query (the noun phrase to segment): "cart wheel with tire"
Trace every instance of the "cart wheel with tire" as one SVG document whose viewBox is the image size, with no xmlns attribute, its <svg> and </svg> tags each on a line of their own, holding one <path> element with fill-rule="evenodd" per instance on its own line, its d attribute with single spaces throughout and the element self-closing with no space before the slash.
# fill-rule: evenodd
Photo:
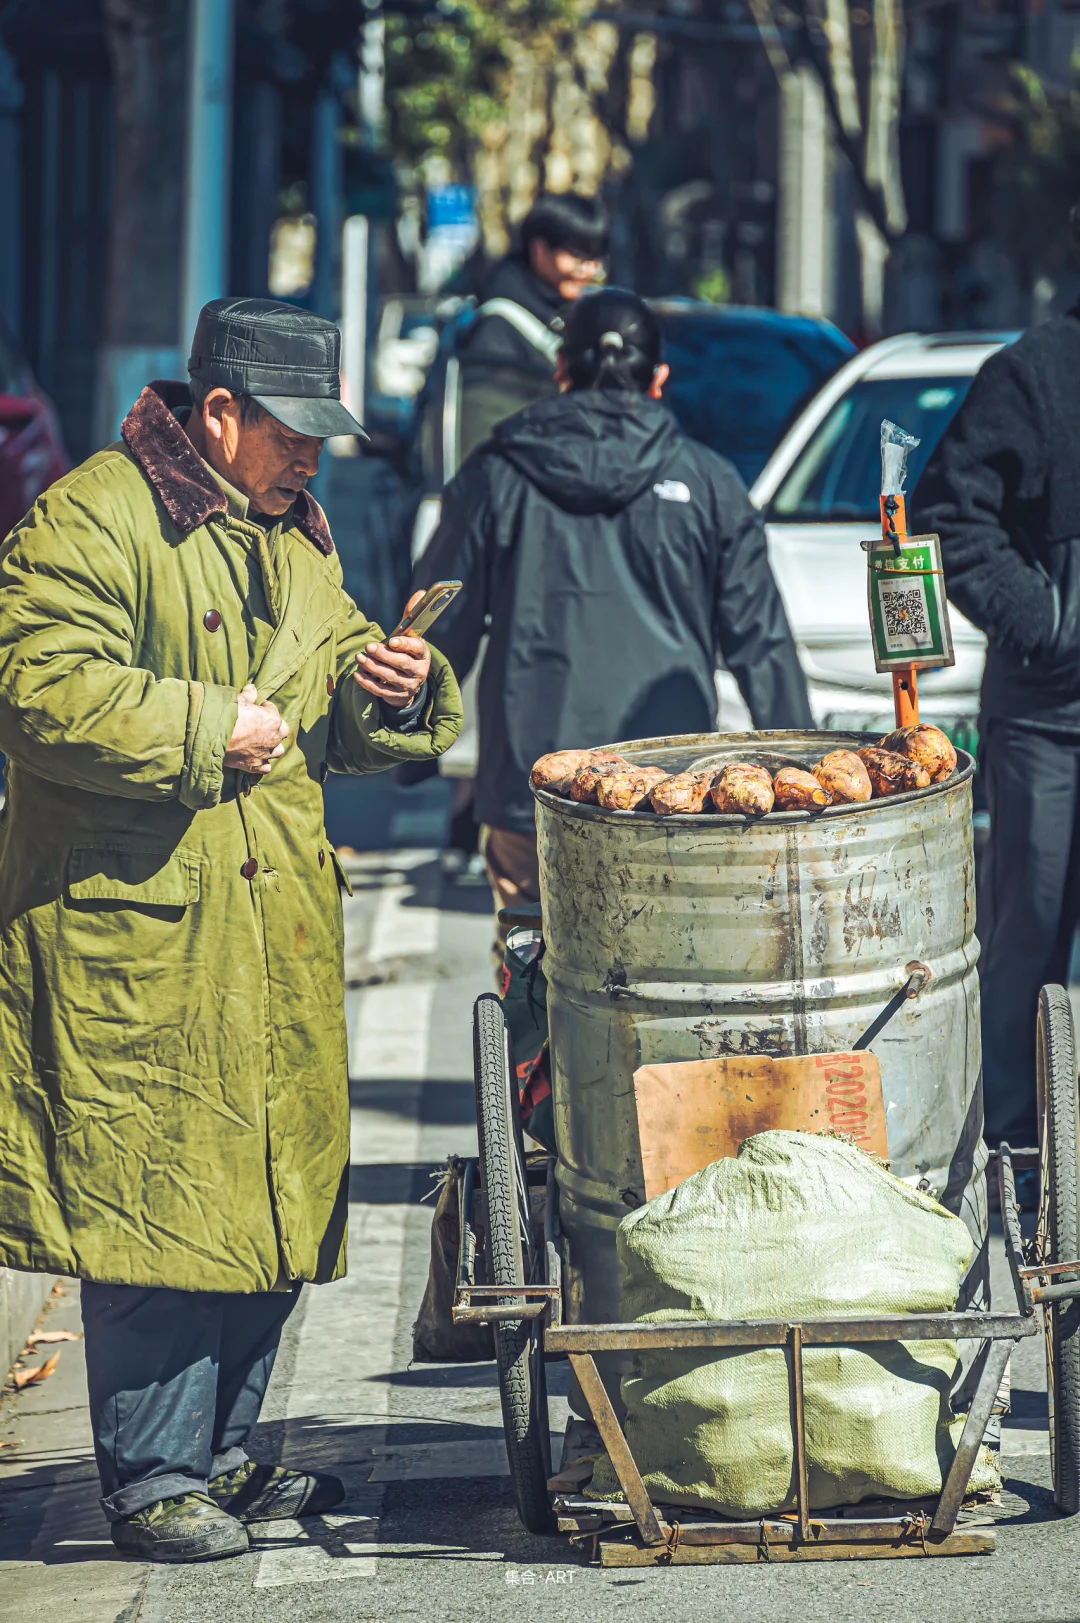
<svg viewBox="0 0 1080 1623">
<path fill-rule="evenodd" d="M 1080 1279 L 1080 1264 L 1073 1270 L 1066 1266 L 1080 1258 L 1080 1115 L 1078 1111 L 1077 1063 L 1071 1006 L 1066 988 L 1051 984 L 1040 991 L 1037 1021 L 1037 1077 L 1039 1132 L 1039 1207 L 1032 1261 L 1042 1286 L 1034 1292 L 1043 1302 L 1048 1384 L 1051 1457 L 1055 1505 L 1063 1514 L 1073 1515 L 1080 1509 L 1080 1298 L 1066 1294 Z"/>
<path fill-rule="evenodd" d="M 516 1294 L 494 1297 L 493 1330 L 509 1470 L 521 1520 L 530 1533 L 545 1534 L 555 1530 L 548 1481 L 551 1474 L 550 1436 L 540 1316 L 519 1316 L 534 1306 L 522 1297 L 522 1288 L 544 1284 L 545 1242 L 534 1217 L 509 1035 L 501 1002 L 495 994 L 483 994 L 474 1007 L 474 1071 L 482 1189 L 487 1228 L 488 1268 L 493 1294 L 501 1287 Z"/>
</svg>

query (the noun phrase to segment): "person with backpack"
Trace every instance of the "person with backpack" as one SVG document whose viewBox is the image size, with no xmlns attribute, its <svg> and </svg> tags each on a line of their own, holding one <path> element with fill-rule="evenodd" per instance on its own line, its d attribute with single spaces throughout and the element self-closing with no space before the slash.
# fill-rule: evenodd
<svg viewBox="0 0 1080 1623">
<path fill-rule="evenodd" d="M 427 543 L 441 510 L 441 490 L 473 450 L 487 439 L 501 421 L 532 403 L 558 394 L 555 372 L 560 346 L 560 312 L 579 298 L 603 273 L 608 237 L 606 217 L 597 199 L 572 192 L 540 195 L 520 225 L 517 249 L 489 271 L 478 307 L 465 309 L 448 324 L 419 402 L 414 450 L 415 468 L 423 491 L 413 515 L 411 550 L 414 559 Z M 450 837 L 451 846 L 470 859 L 476 854 L 478 833 L 473 811 L 472 780 L 449 764 L 446 770 L 456 781 L 456 799 Z M 432 763 L 398 768 L 394 778 L 404 786 L 419 783 L 439 769 Z"/>
<path fill-rule="evenodd" d="M 713 731 L 717 719 L 715 676 L 718 655 L 735 676 L 758 729 L 813 727 L 806 684 L 767 553 L 763 524 L 732 465 L 683 433 L 661 400 L 670 369 L 663 361 L 659 320 L 632 292 L 610 289 L 588 294 L 568 309 L 557 375 L 560 392 L 503 421 L 446 488 L 441 523 L 415 570 L 414 587 L 460 577 L 464 588 L 429 635 L 462 680 L 471 669 L 486 629 L 489 640 L 479 680 L 479 748 L 476 800 L 482 845 L 498 908 L 539 898 L 530 769 L 549 751 L 652 736 Z"/>
<path fill-rule="evenodd" d="M 607 221 L 597 199 L 570 192 L 562 194 L 541 194 L 521 223 L 519 247 L 496 265 L 487 282 L 482 301 L 470 325 L 462 333 L 455 350 L 461 368 L 460 457 L 463 461 L 506 417 L 557 392 L 554 376 L 560 340 L 551 325 L 565 305 L 575 301 L 602 275 L 608 240 Z"/>
</svg>

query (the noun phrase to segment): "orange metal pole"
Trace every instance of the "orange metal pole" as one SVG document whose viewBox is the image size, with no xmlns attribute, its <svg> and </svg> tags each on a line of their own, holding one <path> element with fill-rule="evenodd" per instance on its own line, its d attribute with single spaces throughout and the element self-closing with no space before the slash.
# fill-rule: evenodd
<svg viewBox="0 0 1080 1623">
<path fill-rule="evenodd" d="M 895 724 L 898 729 L 919 724 L 918 672 L 914 664 L 896 669 L 892 675 Z M 881 497 L 880 502 L 883 538 L 896 543 L 908 535 L 905 497 L 899 496 Z"/>
</svg>

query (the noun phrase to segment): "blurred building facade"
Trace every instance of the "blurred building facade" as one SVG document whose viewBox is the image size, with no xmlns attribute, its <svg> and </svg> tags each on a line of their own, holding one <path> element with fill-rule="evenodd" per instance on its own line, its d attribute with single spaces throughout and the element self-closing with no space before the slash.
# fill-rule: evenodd
<svg viewBox="0 0 1080 1623">
<path fill-rule="evenodd" d="M 83 457 L 111 435 L 123 398 L 150 375 L 182 368 L 185 252 L 190 250 L 191 220 L 184 179 L 191 176 L 191 28 L 199 0 L 8 0 L 0 5 L 0 314 L 21 342 L 39 381 L 57 405 L 72 456 Z M 285 0 L 211 0 L 201 8 L 211 24 L 206 96 L 217 101 L 218 126 L 209 124 L 217 149 L 202 160 L 221 164 L 220 292 L 268 295 L 271 239 L 283 206 L 303 216 L 317 194 L 336 200 L 344 181 L 338 106 L 355 85 L 356 6 L 347 3 L 313 6 L 311 18 Z M 324 234 L 305 301 L 334 303 L 333 232 Z"/>
<path fill-rule="evenodd" d="M 477 152 L 474 174 L 442 177 L 475 183 L 485 240 L 496 252 L 540 185 L 603 191 L 615 215 L 612 276 L 649 294 L 683 294 L 829 316 L 859 340 L 905 329 L 1020 327 L 1072 300 L 1078 284 L 1060 256 L 1049 273 L 1016 220 L 1034 220 L 1064 241 L 1068 164 L 1046 200 L 1009 166 L 1024 137 L 1016 90 L 1019 63 L 1043 100 L 1057 96 L 1080 152 L 1080 110 L 1069 114 L 1080 0 L 865 0 L 790 0 L 595 0 L 568 50 L 551 49 L 541 73 L 520 52 L 508 75 L 504 133 Z M 107 436 L 118 408 L 148 372 L 181 369 L 190 132 L 190 21 L 199 5 L 231 18 L 229 55 L 208 95 L 228 98 L 220 147 L 222 208 L 220 292 L 269 293 L 271 241 L 309 265 L 272 289 L 339 316 L 342 222 L 352 213 L 372 219 L 372 284 L 408 293 L 422 259 L 423 210 L 415 191 L 401 199 L 381 109 L 382 15 L 424 17 L 424 0 L 387 0 L 383 9 L 351 0 L 49 0 L 0 0 L 0 310 L 59 409 L 72 455 L 84 456 Z M 843 16 L 844 56 L 824 21 Z M 1026 217 L 1009 199 L 1026 184 Z"/>
<path fill-rule="evenodd" d="M 1054 275 L 1043 274 L 1017 239 L 1016 188 L 1038 184 L 1038 175 L 1015 176 L 1015 153 L 1025 140 L 1017 74 L 1034 87 L 1033 100 L 1072 98 L 1072 119 L 1079 110 L 1075 93 L 1080 13 L 1076 0 L 953 0 L 895 8 L 896 102 L 888 128 L 875 138 L 872 73 L 882 6 L 840 6 L 849 35 L 852 102 L 864 118 L 866 145 L 892 145 L 901 188 L 886 237 L 866 215 L 864 186 L 875 155 L 853 165 L 836 133 L 844 117 L 842 76 L 829 72 L 836 7 L 770 7 L 765 0 L 662 0 L 654 7 L 627 5 L 618 17 L 619 28 L 651 42 L 655 104 L 645 138 L 632 143 L 633 165 L 619 189 L 616 275 L 654 293 L 719 290 L 722 296 L 830 317 L 859 339 L 910 329 L 1018 328 L 1075 300 L 1079 280 L 1066 266 L 1068 184 L 1060 179 L 1041 207 L 1047 234 L 1061 244 Z M 1080 201 L 1080 170 L 1072 200 Z"/>
</svg>

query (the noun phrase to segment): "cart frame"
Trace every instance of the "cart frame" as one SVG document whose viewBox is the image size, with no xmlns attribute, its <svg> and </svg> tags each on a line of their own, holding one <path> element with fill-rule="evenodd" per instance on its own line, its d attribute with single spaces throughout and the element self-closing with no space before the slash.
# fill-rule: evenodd
<svg viewBox="0 0 1080 1623">
<path fill-rule="evenodd" d="M 531 1323 L 539 1358 L 567 1355 L 623 1491 L 622 1502 L 591 1501 L 564 1490 L 557 1475 L 549 1484 L 559 1531 L 593 1543 L 593 1555 L 609 1566 L 982 1554 L 995 1549 L 994 1526 L 960 1512 L 1013 1346 L 1043 1329 L 1036 1308 L 1080 1298 L 1080 1260 L 1025 1262 L 1014 1169 L 1040 1169 L 1039 1150 L 1013 1150 L 1003 1142 L 997 1157 L 997 1180 L 1006 1251 L 1016 1299 L 1015 1313 L 967 1312 L 826 1319 L 687 1321 L 672 1323 L 567 1324 L 563 1322 L 561 1238 L 558 1227 L 554 1156 L 530 1162 L 534 1184 L 542 1171 L 547 1194 L 542 1245 L 537 1244 L 530 1283 L 476 1284 L 478 1161 L 469 1162 L 459 1188 L 459 1256 L 453 1315 L 456 1322 Z M 774 1347 L 786 1350 L 795 1460 L 795 1511 L 744 1522 L 716 1518 L 708 1512 L 656 1505 L 650 1496 L 595 1361 L 597 1352 Z M 975 1390 L 956 1452 L 938 1500 L 882 1503 L 815 1515 L 809 1503 L 802 1353 L 806 1347 L 903 1340 L 977 1340 L 983 1343 L 976 1357 Z"/>
</svg>

